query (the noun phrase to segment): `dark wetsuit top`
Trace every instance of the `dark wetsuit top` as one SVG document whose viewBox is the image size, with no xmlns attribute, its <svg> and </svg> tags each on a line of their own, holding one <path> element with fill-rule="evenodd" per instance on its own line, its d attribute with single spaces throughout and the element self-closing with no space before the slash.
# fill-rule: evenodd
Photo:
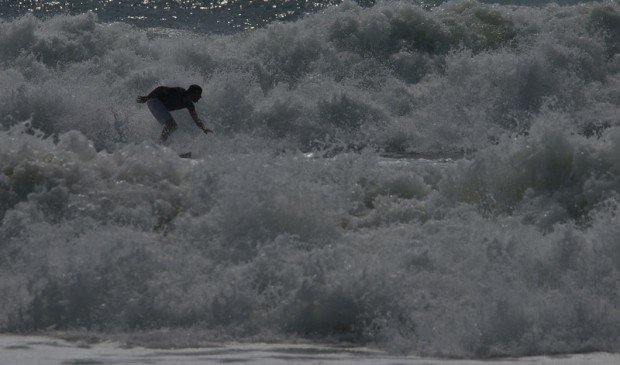
<svg viewBox="0 0 620 365">
<path fill-rule="evenodd" d="M 172 111 L 181 109 L 186 108 L 190 110 L 195 110 L 194 104 L 190 101 L 184 101 L 183 96 L 186 91 L 184 88 L 178 87 L 159 87 L 157 91 L 157 99 L 161 101 L 164 105 L 168 111 Z"/>
</svg>

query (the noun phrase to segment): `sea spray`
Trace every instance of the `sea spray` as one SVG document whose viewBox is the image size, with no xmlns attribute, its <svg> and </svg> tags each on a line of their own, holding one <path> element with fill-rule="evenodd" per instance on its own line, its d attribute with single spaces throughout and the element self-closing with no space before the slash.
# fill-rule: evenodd
<svg viewBox="0 0 620 365">
<path fill-rule="evenodd" d="M 141 29 L 121 22 L 107 23 L 93 14 L 63 15 L 42 19 L 30 15 L 0 22 L 0 123 L 0 277 L 0 328 L 4 331 L 76 330 L 111 338 L 140 337 L 145 344 L 191 345 L 191 339 L 162 338 L 161 331 L 185 331 L 198 340 L 285 340 L 346 341 L 414 354 L 465 357 L 513 356 L 590 351 L 618 351 L 618 207 L 619 175 L 617 4 L 608 2 L 566 6 L 503 6 L 459 1 L 429 7 L 387 2 L 366 9 L 351 2 L 296 21 L 229 36 L 167 29 Z M 161 84 L 186 86 L 193 82 L 203 85 L 204 97 L 196 108 L 217 133 L 204 137 L 183 111 L 174 113 L 180 126 L 167 147 L 156 143 L 161 128 L 134 98 Z M 177 157 L 189 148 L 194 160 Z"/>
<path fill-rule="evenodd" d="M 3 265 L 3 322 L 6 329 L 22 331 L 48 327 L 124 331 L 182 326 L 224 326 L 222 336 L 260 336 L 264 331 L 315 338 L 335 338 L 374 343 L 419 353 L 458 356 L 519 355 L 588 349 L 613 350 L 617 340 L 612 330 L 617 324 L 614 287 L 618 274 L 615 226 L 617 184 L 608 178 L 614 170 L 615 129 L 604 143 L 555 131 L 542 131 L 512 143 L 512 161 L 532 167 L 513 170 L 515 179 L 485 179 L 486 174 L 505 175 L 491 164 L 506 157 L 491 151 L 470 162 L 409 166 L 411 178 L 394 179 L 390 170 L 373 156 L 343 156 L 319 162 L 294 154 L 273 158 L 263 155 L 227 157 L 218 154 L 191 165 L 170 152 L 147 145 L 126 146 L 113 153 L 95 151 L 82 135 L 64 134 L 57 144 L 25 136 L 19 149 L 3 151 L 5 202 L 13 202 L 5 211 L 2 229 Z M 559 169 L 573 176 L 571 184 L 558 182 L 548 169 Z M 469 176 L 478 176 L 486 182 L 470 185 Z M 501 186 L 506 183 L 517 184 L 516 190 Z M 599 165 L 584 163 L 583 159 L 600 161 Z M 557 144 L 546 147 L 538 139 Z"/>
<path fill-rule="evenodd" d="M 2 24 L 3 64 L 2 80 L 10 86 L 2 95 L 3 126 L 30 119 L 35 127 L 49 133 L 80 129 L 100 148 L 110 148 L 118 141 L 139 141 L 156 134 L 147 111 L 133 103 L 136 95 L 145 93 L 158 84 L 202 84 L 205 89 L 204 114 L 220 132 L 243 132 L 290 140 L 294 147 L 310 151 L 325 142 L 376 148 L 394 153 L 464 151 L 483 147 L 505 134 L 518 134 L 527 130 L 534 116 L 549 105 L 567 114 L 569 126 L 579 133 L 589 133 L 614 124 L 614 91 L 617 87 L 614 22 L 618 12 L 614 5 L 592 4 L 582 12 L 580 7 L 552 8 L 502 7 L 470 2 L 456 2 L 427 11 L 412 5 L 398 4 L 362 8 L 350 3 L 290 24 L 278 24 L 240 36 L 212 36 L 196 34 L 150 36 L 120 23 L 100 24 L 92 14 L 73 17 L 60 16 L 44 21 L 29 16 Z"/>
</svg>

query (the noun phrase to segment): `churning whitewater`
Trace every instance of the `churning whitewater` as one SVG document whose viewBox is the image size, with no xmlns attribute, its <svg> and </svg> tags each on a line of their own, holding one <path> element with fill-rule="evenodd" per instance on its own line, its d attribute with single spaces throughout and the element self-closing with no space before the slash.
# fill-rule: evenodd
<svg viewBox="0 0 620 365">
<path fill-rule="evenodd" d="M 118 338 L 135 337 L 148 345 L 183 346 L 212 341 L 291 341 L 346 342 L 411 354 L 476 358 L 620 350 L 620 3 L 612 1 L 531 5 L 524 1 L 493 5 L 470 0 L 357 3 L 349 1 L 254 29 L 215 33 L 200 25 L 133 24 L 126 15 L 101 20 L 96 13 L 22 14 L 0 17 L 0 331 L 6 333 L 53 331 Z M 180 128 L 165 146 L 157 142 L 161 127 L 136 98 L 159 85 L 187 86 L 201 84 L 204 96 L 195 106 L 215 134 L 199 134 L 187 112 L 174 112 Z M 193 160 L 177 157 L 189 149 Z"/>
</svg>

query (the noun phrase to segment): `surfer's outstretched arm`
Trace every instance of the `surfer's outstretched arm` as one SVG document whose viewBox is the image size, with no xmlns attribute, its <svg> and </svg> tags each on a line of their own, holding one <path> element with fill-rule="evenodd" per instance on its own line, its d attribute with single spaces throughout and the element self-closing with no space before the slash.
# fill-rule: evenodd
<svg viewBox="0 0 620 365">
<path fill-rule="evenodd" d="M 212 133 L 213 133 L 213 131 L 205 126 L 201 119 L 198 116 L 196 112 L 195 108 L 191 107 L 192 108 L 188 108 L 191 116 L 195 123 L 205 134 Z"/>
</svg>

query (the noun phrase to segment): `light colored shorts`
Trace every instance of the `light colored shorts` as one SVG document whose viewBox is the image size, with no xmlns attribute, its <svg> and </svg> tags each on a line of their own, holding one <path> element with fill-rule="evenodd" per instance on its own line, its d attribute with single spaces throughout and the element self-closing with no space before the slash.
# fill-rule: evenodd
<svg viewBox="0 0 620 365">
<path fill-rule="evenodd" d="M 160 100 L 156 99 L 150 99 L 147 101 L 147 105 L 153 116 L 156 118 L 159 123 L 163 124 L 167 121 L 173 119 L 171 114 Z"/>
</svg>

